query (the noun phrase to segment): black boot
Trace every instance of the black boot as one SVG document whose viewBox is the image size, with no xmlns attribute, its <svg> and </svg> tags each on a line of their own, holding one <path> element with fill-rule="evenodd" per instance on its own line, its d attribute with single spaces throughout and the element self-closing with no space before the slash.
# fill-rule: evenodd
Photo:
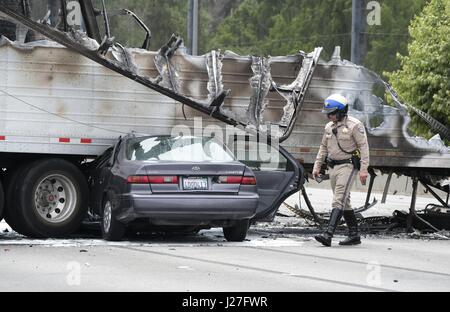
<svg viewBox="0 0 450 312">
<path fill-rule="evenodd" d="M 344 213 L 344 218 L 349 230 L 349 233 L 347 238 L 339 243 L 339 245 L 354 245 L 361 244 L 360 235 L 359 237 L 358 229 L 358 225 L 357 220 L 355 214 L 353 210 L 345 210 Z"/>
<path fill-rule="evenodd" d="M 333 208 L 331 213 L 328 226 L 327 227 L 326 231 L 322 234 L 315 236 L 316 240 L 321 243 L 325 246 L 331 246 L 331 243 L 333 235 L 340 220 L 342 216 L 342 210 L 337 208 Z"/>
</svg>

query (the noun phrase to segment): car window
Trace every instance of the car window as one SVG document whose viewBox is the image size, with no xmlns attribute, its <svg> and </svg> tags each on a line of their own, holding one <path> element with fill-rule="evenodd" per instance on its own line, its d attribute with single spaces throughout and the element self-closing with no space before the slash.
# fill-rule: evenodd
<svg viewBox="0 0 450 312">
<path fill-rule="evenodd" d="M 279 151 L 279 150 L 265 143 L 260 142 L 246 141 L 240 141 L 234 142 L 234 145 L 232 149 L 235 156 L 237 160 L 243 163 L 253 170 L 258 171 L 286 171 L 289 169 L 287 167 L 288 161 Z"/>
<path fill-rule="evenodd" d="M 154 160 L 175 161 L 177 162 L 192 161 L 230 162 L 235 160 L 233 155 L 224 144 L 210 137 L 184 137 L 151 137 L 130 139 L 127 144 L 127 158 L 131 160 L 150 161 Z"/>
</svg>

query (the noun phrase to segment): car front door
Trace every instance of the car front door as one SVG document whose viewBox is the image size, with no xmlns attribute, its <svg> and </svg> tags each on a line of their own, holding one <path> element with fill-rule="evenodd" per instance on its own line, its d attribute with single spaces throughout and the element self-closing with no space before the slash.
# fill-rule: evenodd
<svg viewBox="0 0 450 312">
<path fill-rule="evenodd" d="M 244 144 L 235 142 L 234 153 L 237 159 L 248 166 L 254 172 L 256 179 L 259 198 L 257 213 L 252 221 L 272 221 L 280 205 L 291 195 L 300 190 L 304 182 L 304 169 L 298 161 L 281 146 L 277 148 L 261 142 L 256 143 L 247 140 Z M 243 153 L 242 145 L 246 147 Z"/>
</svg>

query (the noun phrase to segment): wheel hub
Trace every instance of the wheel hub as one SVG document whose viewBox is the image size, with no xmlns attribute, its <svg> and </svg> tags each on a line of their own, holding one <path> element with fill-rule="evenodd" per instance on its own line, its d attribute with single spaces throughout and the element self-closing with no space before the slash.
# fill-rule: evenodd
<svg viewBox="0 0 450 312">
<path fill-rule="evenodd" d="M 62 175 L 50 175 L 43 179 L 38 185 L 35 192 L 35 207 L 39 215 L 48 222 L 54 223 L 58 223 L 67 219 L 75 209 L 76 203 L 76 192 L 75 187 L 71 180 Z"/>
</svg>

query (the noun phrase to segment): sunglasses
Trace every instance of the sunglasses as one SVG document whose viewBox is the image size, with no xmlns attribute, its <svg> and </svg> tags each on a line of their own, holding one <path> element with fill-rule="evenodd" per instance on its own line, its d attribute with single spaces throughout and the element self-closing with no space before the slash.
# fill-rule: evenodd
<svg viewBox="0 0 450 312">
<path fill-rule="evenodd" d="M 337 114 L 336 110 L 335 112 L 329 113 L 327 115 L 328 117 L 333 116 Z"/>
</svg>

